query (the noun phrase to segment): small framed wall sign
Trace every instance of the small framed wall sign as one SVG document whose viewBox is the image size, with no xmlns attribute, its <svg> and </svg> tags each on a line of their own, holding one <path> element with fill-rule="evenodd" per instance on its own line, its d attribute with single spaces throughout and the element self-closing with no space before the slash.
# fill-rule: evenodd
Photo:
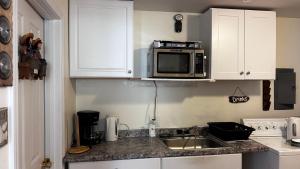
<svg viewBox="0 0 300 169">
<path fill-rule="evenodd" d="M 250 99 L 250 97 L 245 94 L 239 87 L 236 87 L 236 88 L 232 96 L 229 96 L 229 102 L 232 103 L 236 104 L 241 103 L 245 103 L 249 101 Z M 242 95 L 237 95 L 238 90 Z"/>
<path fill-rule="evenodd" d="M 0 148 L 7 144 L 8 142 L 8 113 L 7 108 L 0 108 Z"/>
</svg>

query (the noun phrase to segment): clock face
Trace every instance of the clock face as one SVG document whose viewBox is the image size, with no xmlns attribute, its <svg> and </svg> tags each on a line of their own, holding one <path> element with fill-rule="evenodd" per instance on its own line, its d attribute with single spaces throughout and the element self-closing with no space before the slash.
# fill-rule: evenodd
<svg viewBox="0 0 300 169">
<path fill-rule="evenodd" d="M 11 59 L 6 52 L 1 52 L 0 55 L 0 79 L 6 80 L 11 76 L 12 70 L 12 64 Z"/>
<path fill-rule="evenodd" d="M 10 43 L 9 42 L 11 38 L 11 30 L 8 19 L 4 16 L 0 16 L 0 42 L 4 44 Z"/>
<path fill-rule="evenodd" d="M 11 0 L 0 0 L 0 4 L 2 8 L 7 9 L 9 9 L 11 5 Z"/>
<path fill-rule="evenodd" d="M 178 14 L 176 15 L 175 16 L 175 20 L 179 21 L 183 20 L 183 15 L 179 14 Z"/>
</svg>

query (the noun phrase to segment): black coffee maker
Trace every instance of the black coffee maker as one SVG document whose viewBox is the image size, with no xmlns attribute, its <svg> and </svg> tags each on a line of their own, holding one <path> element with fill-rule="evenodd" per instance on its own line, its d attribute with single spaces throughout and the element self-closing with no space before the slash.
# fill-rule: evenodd
<svg viewBox="0 0 300 169">
<path fill-rule="evenodd" d="M 96 144 L 100 143 L 101 139 L 101 138 L 98 132 L 95 131 L 95 127 L 98 125 L 99 117 L 100 112 L 87 110 L 85 111 L 81 111 L 77 112 L 78 120 L 79 133 L 80 141 L 80 145 L 87 146 L 95 145 Z"/>
</svg>

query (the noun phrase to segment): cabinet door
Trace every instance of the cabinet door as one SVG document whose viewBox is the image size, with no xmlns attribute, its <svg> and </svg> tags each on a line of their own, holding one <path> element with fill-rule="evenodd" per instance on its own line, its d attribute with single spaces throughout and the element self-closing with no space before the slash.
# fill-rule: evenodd
<svg viewBox="0 0 300 169">
<path fill-rule="evenodd" d="M 70 71 L 71 77 L 132 77 L 133 63 L 132 27 L 133 27 L 133 1 L 112 1 L 90 0 L 70 0 L 70 62 L 71 60 Z"/>
<path fill-rule="evenodd" d="M 298 169 L 299 167 L 299 163 L 300 155 L 291 155 L 289 156 L 279 156 L 279 169 Z"/>
<path fill-rule="evenodd" d="M 244 79 L 244 10 L 220 9 L 212 9 L 212 48 L 211 52 L 212 67 L 211 71 L 212 75 L 212 79 L 220 80 L 225 79 Z"/>
<path fill-rule="evenodd" d="M 184 157 L 164 158 L 162 160 L 162 169 L 242 169 L 242 159 L 241 154 L 230 154 L 228 155 L 221 155 L 209 156 L 189 157 Z"/>
<path fill-rule="evenodd" d="M 148 159 L 128 160 L 123 160 L 109 161 L 91 162 L 71 163 L 69 164 L 69 168 L 72 169 L 160 169 L 160 160 L 159 158 L 155 158 L 153 159 Z"/>
<path fill-rule="evenodd" d="M 269 79 L 275 79 L 276 63 L 276 13 L 271 11 L 256 11 L 246 10 L 245 13 L 245 70 L 246 74 L 245 78 L 248 79 L 258 80 Z"/>
</svg>

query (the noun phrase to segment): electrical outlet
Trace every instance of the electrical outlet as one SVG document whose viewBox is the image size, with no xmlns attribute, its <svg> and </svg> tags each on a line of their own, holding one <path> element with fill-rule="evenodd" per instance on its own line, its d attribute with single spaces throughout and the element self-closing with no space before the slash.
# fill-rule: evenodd
<svg viewBox="0 0 300 169">
<path fill-rule="evenodd" d="M 8 112 L 7 108 L 0 108 L 0 147 L 1 147 L 7 144 L 8 140 L 8 115 L 7 111 Z"/>
</svg>

